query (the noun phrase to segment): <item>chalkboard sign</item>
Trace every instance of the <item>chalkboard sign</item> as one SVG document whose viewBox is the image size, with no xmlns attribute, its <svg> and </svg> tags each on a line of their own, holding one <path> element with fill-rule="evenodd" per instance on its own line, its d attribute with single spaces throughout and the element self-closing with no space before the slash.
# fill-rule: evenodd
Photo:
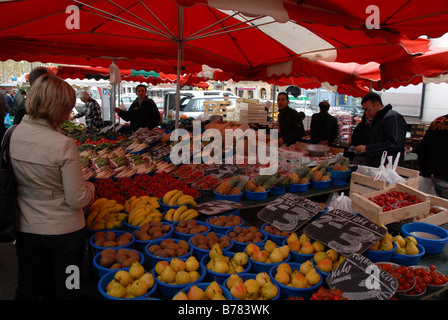
<svg viewBox="0 0 448 320">
<path fill-rule="evenodd" d="M 320 212 L 322 208 L 319 204 L 315 202 L 292 193 L 285 193 L 270 203 L 260 211 L 258 212 L 257 217 L 284 232 L 294 232 Z"/>
<path fill-rule="evenodd" d="M 341 290 L 344 296 L 351 300 L 390 300 L 398 288 L 398 281 L 387 272 L 362 255 L 356 254 L 351 254 L 326 278 L 327 283 L 331 288 Z"/>
<path fill-rule="evenodd" d="M 355 253 L 361 254 L 384 236 L 387 231 L 384 227 L 380 226 L 361 216 L 337 209 L 338 210 L 331 210 L 315 220 L 311 222 L 303 228 L 303 233 L 314 239 L 335 250 L 342 255 L 346 256 Z"/>
<path fill-rule="evenodd" d="M 236 164 L 215 164 L 211 165 L 205 170 L 204 175 L 209 175 L 213 177 L 214 178 L 223 179 L 227 177 L 231 176 L 239 172 L 242 168 L 242 167 Z"/>
<path fill-rule="evenodd" d="M 212 201 L 199 204 L 198 205 L 195 209 L 200 213 L 206 215 L 214 215 L 241 208 L 243 204 L 238 202 L 226 200 L 214 200 L 216 201 Z"/>
</svg>

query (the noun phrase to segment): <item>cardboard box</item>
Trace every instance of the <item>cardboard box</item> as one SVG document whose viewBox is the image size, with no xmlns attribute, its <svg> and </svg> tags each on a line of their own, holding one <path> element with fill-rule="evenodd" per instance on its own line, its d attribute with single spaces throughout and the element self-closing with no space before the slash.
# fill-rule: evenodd
<svg viewBox="0 0 448 320">
<path fill-rule="evenodd" d="M 362 194 L 355 193 L 351 194 L 350 197 L 352 201 L 352 209 L 356 212 L 375 223 L 385 225 L 396 222 L 400 222 L 415 218 L 423 212 L 429 212 L 430 206 L 430 196 L 405 184 L 397 183 L 382 190 L 361 195 Z M 384 212 L 382 208 L 369 199 L 369 197 L 373 197 L 390 191 L 399 191 L 407 193 L 411 195 L 414 195 L 419 199 L 423 201 L 413 205 Z"/>
<path fill-rule="evenodd" d="M 374 178 L 372 177 L 355 172 L 351 172 L 350 191 L 350 195 L 353 193 L 365 194 L 385 189 L 387 186 L 386 181 L 380 180 L 374 181 Z M 420 172 L 418 171 L 403 167 L 397 167 L 396 172 L 406 180 L 403 183 L 412 187 L 418 189 L 419 185 L 420 177 Z"/>
</svg>

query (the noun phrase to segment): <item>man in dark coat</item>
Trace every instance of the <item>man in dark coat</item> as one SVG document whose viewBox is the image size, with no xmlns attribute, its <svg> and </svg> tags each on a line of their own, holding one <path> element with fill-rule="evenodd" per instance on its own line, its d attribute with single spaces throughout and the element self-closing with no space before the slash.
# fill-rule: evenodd
<svg viewBox="0 0 448 320">
<path fill-rule="evenodd" d="M 398 163 L 401 167 L 404 163 L 405 148 L 406 132 L 406 122 L 403 116 L 392 108 L 390 104 L 384 106 L 380 95 L 370 91 L 362 100 L 362 107 L 366 115 L 366 120 L 371 123 L 368 135 L 368 143 L 364 145 L 359 145 L 355 147 L 355 152 L 366 153 L 366 165 L 374 167 L 380 167 L 383 151 L 387 151 L 387 156 L 393 156 L 394 160 L 400 151 L 400 158 Z"/>
<path fill-rule="evenodd" d="M 296 141 L 301 141 L 301 140 L 305 133 L 302 118 L 296 110 L 289 107 L 289 101 L 288 94 L 284 92 L 278 93 L 277 103 L 279 111 L 278 119 L 279 127 L 279 136 L 278 144 L 279 146 L 285 143 L 289 146 L 296 143 Z"/>
<path fill-rule="evenodd" d="M 334 144 L 334 142 L 339 135 L 339 131 L 338 122 L 336 118 L 328 113 L 330 106 L 327 101 L 322 101 L 319 105 L 320 112 L 312 115 L 310 127 L 311 135 L 311 144 L 322 144 L 330 146 Z"/>
<path fill-rule="evenodd" d="M 160 114 L 156 104 L 153 100 L 146 97 L 147 87 L 141 84 L 136 87 L 137 98 L 131 105 L 127 111 L 116 108 L 115 110 L 122 119 L 130 122 L 130 125 L 133 132 L 137 131 L 140 128 L 145 127 L 151 130 L 160 124 Z"/>
</svg>

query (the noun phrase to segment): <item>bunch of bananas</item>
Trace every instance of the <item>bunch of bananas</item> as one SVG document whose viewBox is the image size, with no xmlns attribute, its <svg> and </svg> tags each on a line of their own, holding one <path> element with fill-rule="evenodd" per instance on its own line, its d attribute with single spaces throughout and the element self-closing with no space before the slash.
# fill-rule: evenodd
<svg viewBox="0 0 448 320">
<path fill-rule="evenodd" d="M 166 193 L 163 198 L 163 202 L 165 205 L 176 206 L 191 205 L 195 207 L 197 206 L 193 196 L 184 194 L 183 191 L 179 190 L 171 190 Z"/>
<path fill-rule="evenodd" d="M 94 201 L 91 206 L 87 209 L 87 213 L 86 224 L 89 229 L 94 230 L 100 230 L 111 229 L 120 227 L 123 221 L 128 215 L 124 212 L 124 205 L 118 204 L 116 200 L 110 200 L 106 198 L 101 198 Z"/>
<path fill-rule="evenodd" d="M 162 220 L 163 216 L 161 212 L 158 209 L 160 206 L 156 197 L 144 196 L 138 197 L 134 196 L 127 200 L 124 205 L 125 210 L 129 213 L 127 222 L 131 225 L 139 227 L 154 220 Z"/>
<path fill-rule="evenodd" d="M 186 206 L 184 205 L 176 209 L 172 208 L 167 211 L 164 217 L 166 220 L 173 221 L 189 220 L 193 219 L 197 217 L 199 213 L 194 209 L 190 209 Z"/>
</svg>

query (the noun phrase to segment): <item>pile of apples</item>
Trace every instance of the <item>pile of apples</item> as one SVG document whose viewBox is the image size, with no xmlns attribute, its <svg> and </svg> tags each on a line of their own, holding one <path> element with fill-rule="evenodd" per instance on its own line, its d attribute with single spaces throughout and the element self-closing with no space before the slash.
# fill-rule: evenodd
<svg viewBox="0 0 448 320">
<path fill-rule="evenodd" d="M 195 285 L 190 287 L 187 293 L 183 291 L 178 292 L 173 298 L 173 300 L 228 300 L 223 296 L 223 291 L 219 284 L 215 281 L 212 281 L 206 288 L 205 290 Z"/>
<path fill-rule="evenodd" d="M 279 263 L 285 260 L 289 255 L 289 249 L 288 245 L 283 245 L 285 246 L 278 247 L 276 243 L 268 239 L 264 245 L 264 249 L 262 249 L 258 246 L 252 243 L 248 244 L 245 250 L 249 257 L 251 259 L 258 262 L 267 263 Z"/>
<path fill-rule="evenodd" d="M 294 269 L 287 263 L 281 263 L 276 269 L 275 280 L 281 284 L 295 288 L 304 288 L 311 287 L 319 283 L 321 279 L 320 275 L 314 267 L 311 261 L 309 260 L 300 265 L 299 270 Z"/>
<path fill-rule="evenodd" d="M 314 262 L 314 265 L 320 270 L 327 273 L 330 273 L 337 268 L 342 261 L 344 261 L 345 257 L 341 255 L 333 249 L 328 249 L 327 251 L 323 252 L 323 251 L 315 253 L 313 258 Z"/>
<path fill-rule="evenodd" d="M 171 259 L 170 262 L 163 260 L 159 261 L 155 266 L 155 271 L 158 280 L 165 283 L 173 285 L 187 284 L 188 283 L 193 282 L 199 279 L 200 275 L 198 271 L 200 265 L 198 261 L 194 256 L 190 256 L 186 261 L 184 261 L 176 257 Z"/>
<path fill-rule="evenodd" d="M 144 267 L 138 262 L 134 262 L 130 267 L 129 271 L 125 270 L 120 270 L 115 273 L 114 278 L 110 281 L 106 287 L 106 293 L 110 296 L 117 298 L 123 298 L 128 299 L 138 297 L 147 294 L 154 285 L 154 278 L 152 274 L 145 271 Z"/>
<path fill-rule="evenodd" d="M 214 244 L 209 252 L 210 261 L 206 264 L 206 268 L 217 273 L 222 273 L 226 274 L 231 273 L 237 273 L 245 271 L 245 266 L 248 262 L 248 255 L 244 252 L 236 252 L 232 258 L 224 255 L 221 248 L 219 244 Z"/>
<path fill-rule="evenodd" d="M 238 274 L 233 274 L 228 278 L 226 282 L 226 286 L 230 291 L 231 295 L 235 298 L 241 300 L 268 300 L 272 299 L 277 296 L 278 292 L 279 292 L 277 286 L 272 282 L 270 276 L 265 272 L 259 272 L 255 277 L 255 279 L 250 278 L 245 280 Z"/>
</svg>

